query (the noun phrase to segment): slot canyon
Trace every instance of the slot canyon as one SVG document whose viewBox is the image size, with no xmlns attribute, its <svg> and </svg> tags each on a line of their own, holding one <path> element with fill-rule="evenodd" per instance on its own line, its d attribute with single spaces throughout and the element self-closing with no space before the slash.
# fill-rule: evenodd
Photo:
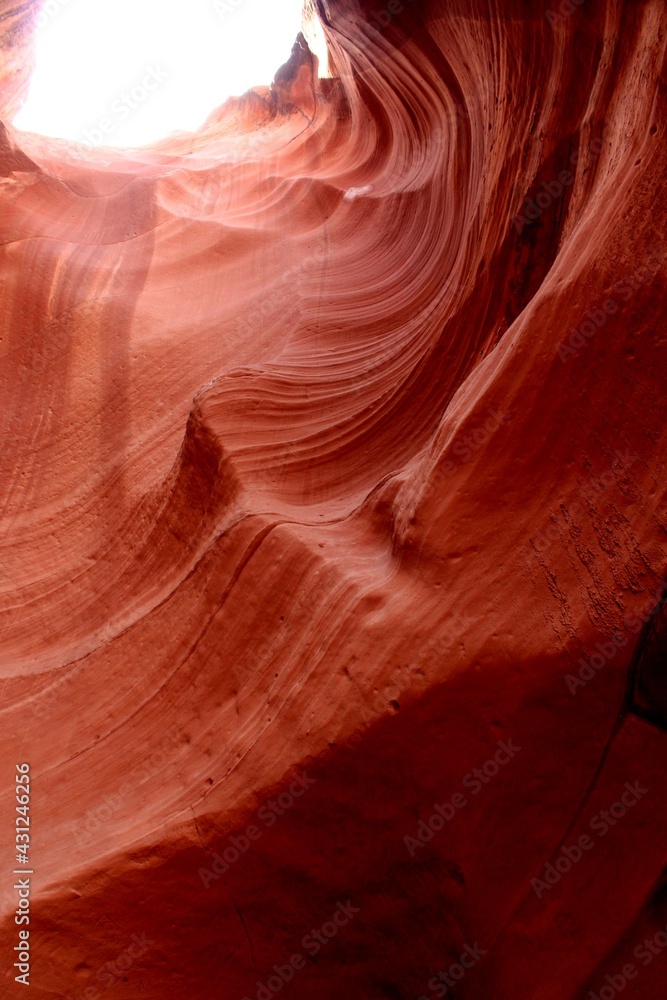
<svg viewBox="0 0 667 1000">
<path fill-rule="evenodd" d="M 666 208 L 667 8 L 663 0 L 318 0 L 314 7 L 330 56 L 326 77 L 302 33 L 270 84 L 224 101 L 196 132 L 177 132 L 142 148 L 92 147 L 15 127 L 33 72 L 39 1 L 0 0 L 0 385 L 1 948 L 3 996 L 69 1000 L 563 1000 L 664 999 L 667 976 L 667 516 Z"/>
</svg>

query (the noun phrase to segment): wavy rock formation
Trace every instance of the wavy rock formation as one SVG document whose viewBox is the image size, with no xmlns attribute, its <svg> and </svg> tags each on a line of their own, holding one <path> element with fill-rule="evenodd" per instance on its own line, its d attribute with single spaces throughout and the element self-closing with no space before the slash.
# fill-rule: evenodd
<svg viewBox="0 0 667 1000">
<path fill-rule="evenodd" d="M 14 870 L 14 764 L 31 763 L 31 984 L 42 997 L 206 1000 L 210 997 L 379 1000 L 424 997 L 565 1000 L 612 995 L 621 979 L 645 1000 L 663 997 L 667 916 L 665 626 L 661 601 L 666 584 L 665 141 L 667 12 L 661 0 L 395 0 L 383 7 L 347 0 L 318 3 L 334 75 L 323 81 L 302 38 L 273 84 L 218 108 L 201 130 L 140 150 L 87 149 L 11 128 L 28 76 L 36 3 L 1 3 L 0 227 L 2 248 L 0 620 L 2 624 L 2 872 Z M 17 942 L 17 893 L 8 873 L 0 890 L 6 996 L 23 995 L 8 957 Z"/>
</svg>

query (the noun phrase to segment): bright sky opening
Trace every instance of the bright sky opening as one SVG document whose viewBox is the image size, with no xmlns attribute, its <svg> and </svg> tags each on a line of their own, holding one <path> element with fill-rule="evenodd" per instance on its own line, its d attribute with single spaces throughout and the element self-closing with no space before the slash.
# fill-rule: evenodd
<svg viewBox="0 0 667 1000">
<path fill-rule="evenodd" d="M 175 130 L 194 130 L 229 96 L 240 95 L 252 86 L 269 85 L 278 67 L 287 60 L 302 23 L 303 0 L 45 0 L 38 18 L 36 63 L 27 100 L 13 122 L 20 129 L 101 146 L 140 146 L 164 137 Z M 320 60 L 320 75 L 325 75 L 323 35 L 312 40 L 312 23 L 307 34 Z"/>
</svg>

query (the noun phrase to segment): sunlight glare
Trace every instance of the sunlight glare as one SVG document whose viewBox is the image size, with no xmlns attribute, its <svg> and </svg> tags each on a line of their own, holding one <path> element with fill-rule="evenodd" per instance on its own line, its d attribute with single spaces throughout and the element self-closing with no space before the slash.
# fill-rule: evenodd
<svg viewBox="0 0 667 1000">
<path fill-rule="evenodd" d="M 89 145 L 140 146 L 161 138 L 178 129 L 193 131 L 229 96 L 242 94 L 252 86 L 269 85 L 278 67 L 288 59 L 297 34 L 302 28 L 302 0 L 45 0 L 38 18 L 35 67 L 28 97 L 12 124 L 23 130 L 83 142 Z"/>
</svg>

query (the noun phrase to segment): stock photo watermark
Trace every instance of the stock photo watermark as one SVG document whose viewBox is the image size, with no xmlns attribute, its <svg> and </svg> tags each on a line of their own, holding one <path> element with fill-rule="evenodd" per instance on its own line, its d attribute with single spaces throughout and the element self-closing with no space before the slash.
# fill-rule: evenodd
<svg viewBox="0 0 667 1000">
<path fill-rule="evenodd" d="M 580 862 L 586 853 L 594 848 L 596 842 L 590 834 L 582 834 L 573 844 L 563 847 L 553 863 L 549 862 L 545 865 L 540 878 L 532 878 L 530 883 L 537 898 L 541 899 L 543 895 L 559 883 L 565 875 L 571 871 L 574 866 Z M 589 830 L 600 839 L 604 838 L 617 823 L 625 817 L 629 810 L 635 807 L 648 792 L 637 779 L 633 784 L 625 783 L 624 790 L 619 799 L 606 809 L 601 810 L 593 816 L 589 823 Z"/>
<path fill-rule="evenodd" d="M 396 16 L 400 15 L 405 9 L 405 4 L 400 0 L 390 0 L 384 8 L 370 12 L 365 26 L 367 30 L 377 31 L 386 28 Z M 405 0 L 408 4 L 410 0 Z"/>
<path fill-rule="evenodd" d="M 224 19 L 229 14 L 235 12 L 238 8 L 242 6 L 245 0 L 213 0 L 213 8 L 220 19 Z"/>
<path fill-rule="evenodd" d="M 511 414 L 491 407 L 487 411 L 488 416 L 483 423 L 464 434 L 457 435 L 456 440 L 451 450 L 451 454 L 455 457 L 444 462 L 430 479 L 420 494 L 420 498 L 425 499 L 432 497 L 448 478 L 455 474 L 463 466 L 470 462 L 476 452 L 485 446 L 500 427 L 511 419 Z"/>
<path fill-rule="evenodd" d="M 567 340 L 560 344 L 557 350 L 558 357 L 564 363 L 590 341 L 607 322 L 610 317 L 616 315 L 621 307 L 615 298 L 609 298 L 592 309 L 588 309 L 578 327 L 571 327 Z M 631 275 L 624 277 L 615 284 L 614 293 L 621 298 L 623 303 L 627 303 L 637 292 L 644 285 L 650 282 L 652 275 L 647 265 L 644 265 Z"/>
<path fill-rule="evenodd" d="M 133 934 L 130 941 L 122 952 L 114 959 L 103 963 L 96 971 L 94 975 L 101 988 L 91 984 L 82 992 L 75 994 L 65 994 L 65 1000 L 96 1000 L 103 995 L 103 992 L 118 983 L 122 983 L 133 966 L 148 952 L 149 948 L 155 945 L 154 941 L 148 939 L 146 933 L 139 934 Z"/>
<path fill-rule="evenodd" d="M 282 304 L 292 301 L 294 296 L 294 281 L 301 276 L 306 275 L 309 269 L 323 265 L 330 256 L 324 251 L 318 251 L 299 264 L 293 267 L 282 275 L 279 284 L 265 295 L 256 306 L 239 318 L 237 329 L 245 334 L 255 333 L 259 325 Z"/>
<path fill-rule="evenodd" d="M 166 733 L 159 746 L 132 770 L 127 781 L 122 782 L 116 791 L 106 796 L 101 804 L 87 811 L 83 817 L 71 825 L 71 831 L 78 849 L 90 843 L 111 819 L 125 808 L 129 797 L 140 783 L 155 778 L 168 759 L 180 746 L 180 729 L 174 724 Z"/>
<path fill-rule="evenodd" d="M 452 638 L 460 636 L 468 626 L 470 620 L 457 614 L 448 620 L 450 636 L 441 636 L 433 643 L 421 649 L 417 657 L 406 665 L 394 667 L 380 689 L 374 689 L 371 704 L 362 708 L 362 725 L 368 727 L 379 717 L 388 714 L 394 714 L 400 710 L 399 698 L 405 693 L 413 688 L 416 678 L 424 675 L 424 666 L 428 666 L 433 660 L 444 657 L 446 653 L 451 652 Z M 356 743 L 363 738 L 363 732 L 358 729 L 352 738 Z"/>
<path fill-rule="evenodd" d="M 484 424 L 458 439 L 452 450 L 460 459 L 460 464 L 464 464 L 470 461 L 474 453 L 486 444 L 492 435 L 501 425 L 511 419 L 508 413 L 491 408 L 488 409 L 489 416 Z M 446 463 L 442 466 L 444 475 L 451 474 L 456 468 L 456 463 Z"/>
<path fill-rule="evenodd" d="M 577 174 L 572 170 L 564 169 L 555 177 L 541 183 L 540 190 L 534 193 L 533 198 L 525 198 L 522 208 L 522 214 L 513 217 L 512 223 L 517 232 L 521 233 L 525 227 L 537 221 L 543 213 L 547 209 L 557 200 L 561 198 L 566 189 L 574 183 Z M 599 156 L 604 146 L 603 136 L 592 140 L 588 153 L 594 157 Z M 571 167 L 576 167 L 583 157 L 579 149 L 575 149 L 570 155 L 568 161 Z"/>
<path fill-rule="evenodd" d="M 81 130 L 82 142 L 90 148 L 108 144 L 107 140 L 121 123 L 127 120 L 170 75 L 158 66 L 147 68 L 140 82 L 114 99 L 110 106 L 109 112 L 99 120 L 95 126 Z"/>
<path fill-rule="evenodd" d="M 419 847 L 423 847 L 455 817 L 456 813 L 467 805 L 470 800 L 461 792 L 456 792 L 444 803 L 433 806 L 434 811 L 426 821 L 419 820 L 415 836 L 405 835 L 404 842 L 409 853 L 412 858 Z M 496 753 L 479 767 L 473 768 L 462 780 L 463 787 L 469 790 L 472 795 L 477 795 L 522 748 L 515 746 L 510 738 L 509 742 L 498 740 Z"/>
<path fill-rule="evenodd" d="M 565 682 L 571 694 L 574 695 L 591 680 L 616 656 L 620 649 L 624 648 L 632 635 L 637 636 L 644 627 L 663 607 L 667 598 L 665 591 L 667 584 L 663 579 L 660 589 L 654 592 L 651 603 L 639 612 L 637 616 L 631 616 L 624 624 L 625 631 L 620 631 L 605 642 L 595 644 L 596 652 L 587 658 L 579 658 L 579 669 L 576 674 L 568 673 L 565 677 Z"/>
<path fill-rule="evenodd" d="M 617 485 L 621 477 L 640 459 L 626 450 L 625 452 L 615 451 L 615 458 L 610 467 L 597 476 L 591 476 L 587 482 L 579 486 L 578 492 L 581 499 L 574 502 L 571 506 L 550 515 L 551 523 L 531 537 L 529 544 L 521 548 L 521 555 L 528 564 L 537 563 L 554 542 L 563 541 L 563 529 L 568 528 L 570 523 L 579 518 L 586 516 L 585 502 L 595 502 L 607 493 L 610 487 Z"/>
<path fill-rule="evenodd" d="M 30 764 L 26 762 L 16 765 L 15 788 L 15 852 L 15 868 L 12 873 L 16 878 L 13 888 L 16 905 L 13 924 L 19 929 L 17 933 L 18 943 L 14 948 L 16 961 L 13 963 L 16 970 L 15 981 L 23 985 L 30 986 L 31 958 L 31 947 L 29 926 L 31 921 L 30 908 L 31 878 L 34 873 L 33 863 L 31 859 L 31 787 Z"/>
<path fill-rule="evenodd" d="M 641 970 L 633 963 L 626 963 L 618 973 L 605 975 L 606 984 L 596 991 L 590 990 L 588 994 L 587 1000 L 612 1000 L 625 989 L 628 984 L 639 977 Z M 658 930 L 652 938 L 647 938 L 634 948 L 633 955 L 645 969 L 653 962 L 655 957 L 661 956 L 667 948 L 667 926 L 665 930 Z"/>
<path fill-rule="evenodd" d="M 37 17 L 36 22 L 37 29 L 42 29 L 60 12 L 61 8 L 69 4 L 71 0 L 45 0 Z"/>
<path fill-rule="evenodd" d="M 349 900 L 345 903 L 338 902 L 336 908 L 329 921 L 325 922 L 320 929 L 313 929 L 301 939 L 301 948 L 313 959 L 338 933 L 341 928 L 346 926 L 361 910 Z M 274 975 L 268 977 L 265 983 L 258 980 L 256 984 L 257 990 L 254 999 L 246 996 L 242 1000 L 270 1000 L 274 994 L 280 992 L 287 983 L 291 982 L 297 972 L 305 968 L 307 963 L 302 953 L 295 953 L 285 965 L 274 964 L 273 969 Z"/>
<path fill-rule="evenodd" d="M 566 21 L 574 12 L 584 4 L 588 0 L 562 0 L 556 11 L 550 9 L 546 11 L 545 16 L 547 20 L 552 27 L 556 24 Z"/>
<path fill-rule="evenodd" d="M 254 822 L 247 825 L 242 834 L 229 836 L 227 846 L 220 852 L 216 852 L 211 856 L 211 868 L 199 867 L 198 874 L 204 888 L 209 889 L 212 882 L 217 880 L 251 848 L 252 844 L 261 839 L 263 831 L 258 823 Z M 279 794 L 275 799 L 269 800 L 260 807 L 255 814 L 258 821 L 267 829 L 272 827 L 293 805 L 296 800 L 304 795 L 307 790 L 315 783 L 315 779 L 309 777 L 304 773 L 296 775 L 288 790 Z"/>
<path fill-rule="evenodd" d="M 487 952 L 476 941 L 473 946 L 465 945 L 464 949 L 457 962 L 452 963 L 447 970 L 441 971 L 429 980 L 427 985 L 429 990 L 439 998 L 444 998 L 451 989 L 464 978 L 468 971 L 474 967 Z M 417 1000 L 430 1000 L 422 994 Z"/>
</svg>

